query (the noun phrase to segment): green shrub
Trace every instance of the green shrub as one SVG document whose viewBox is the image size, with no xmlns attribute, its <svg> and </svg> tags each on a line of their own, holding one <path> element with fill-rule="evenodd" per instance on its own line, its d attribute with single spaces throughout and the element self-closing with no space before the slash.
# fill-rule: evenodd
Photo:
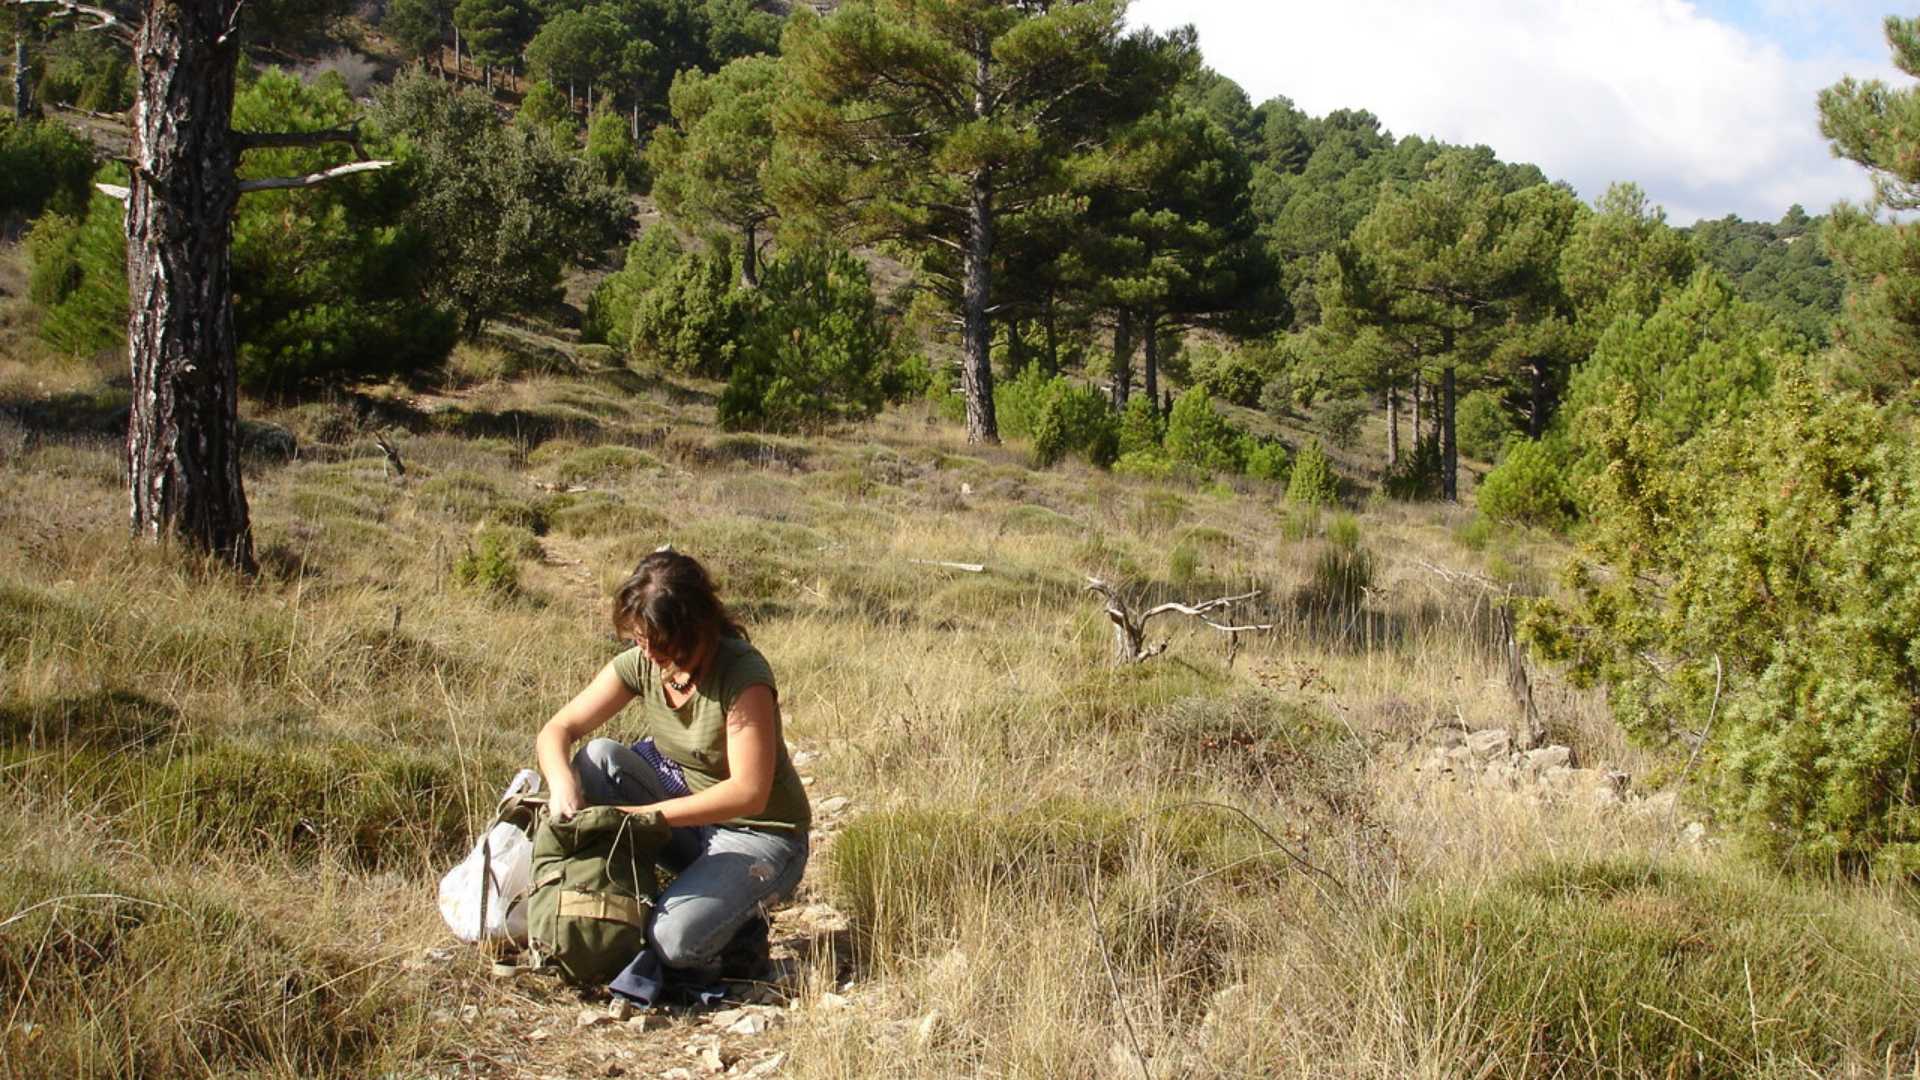
<svg viewBox="0 0 1920 1080">
<path fill-rule="evenodd" d="M 110 197 L 96 193 L 81 219 L 47 213 L 35 224 L 27 239 L 30 296 L 44 311 L 39 333 L 45 342 L 64 353 L 83 356 L 118 347 L 124 341 L 128 314 L 123 207 Z"/>
<path fill-rule="evenodd" d="M 1080 452 L 1096 467 L 1110 467 L 1118 456 L 1119 425 L 1104 396 L 1092 388 L 1076 385 L 1063 377 L 1056 377 L 1051 383 L 1034 424 L 1033 436 L 1035 457 L 1042 467 L 1054 464 L 1070 452 Z"/>
<path fill-rule="evenodd" d="M 283 393 L 302 386 L 423 372 L 438 368 L 445 360 L 459 330 L 453 313 L 420 300 L 434 280 L 426 258 L 429 236 L 405 220 L 416 196 L 403 169 L 393 168 L 308 190 L 253 192 L 234 211 L 231 254 L 238 375 L 242 386 L 256 393 Z M 243 81 L 236 94 L 232 121 L 237 130 L 302 130 L 346 127 L 364 112 L 337 77 L 308 81 L 274 68 Z M 261 148 L 244 156 L 243 178 L 311 174 L 338 162 L 338 147 Z"/>
<path fill-rule="evenodd" d="M 1143 394 L 1129 396 L 1120 418 L 1118 433 L 1118 454 L 1123 456 L 1140 452 L 1160 452 L 1165 435 L 1165 424 L 1154 403 Z"/>
<path fill-rule="evenodd" d="M 660 466 L 659 460 L 649 453 L 632 447 L 613 445 L 604 445 L 578 449 L 567 454 L 554 465 L 554 473 L 557 481 L 567 485 L 621 479 L 641 470 L 657 470 Z"/>
<path fill-rule="evenodd" d="M 1329 444 L 1344 449 L 1351 449 L 1358 441 L 1360 428 L 1370 410 L 1370 403 L 1363 397 L 1341 397 L 1328 402 L 1319 409 L 1319 422 Z"/>
<path fill-rule="evenodd" d="M 1476 503 L 1480 511 L 1490 519 L 1554 529 L 1564 529 L 1573 521 L 1575 512 L 1568 475 L 1570 467 L 1565 440 L 1551 437 L 1539 441 L 1521 440 L 1511 444 L 1504 460 L 1483 478 L 1476 492 Z"/>
<path fill-rule="evenodd" d="M 1339 484 L 1330 462 L 1318 443 L 1312 442 L 1300 450 L 1290 472 L 1287 494 L 1289 502 L 1307 506 L 1326 506 L 1338 502 Z"/>
<path fill-rule="evenodd" d="M 98 112 L 124 112 L 132 106 L 135 86 L 134 69 L 127 49 L 117 44 L 109 33 L 69 33 L 55 35 L 47 41 L 40 58 L 42 71 L 39 83 L 33 90 L 34 99 L 43 102 L 59 102 Z"/>
<path fill-rule="evenodd" d="M 1011 379 L 998 380 L 993 387 L 995 417 L 1002 438 L 1029 438 L 1033 435 L 1035 423 L 1051 392 L 1053 381 L 1036 364 L 1028 366 Z"/>
<path fill-rule="evenodd" d="M 1363 544 L 1358 519 L 1348 513 L 1334 518 L 1327 527 L 1327 545 L 1316 558 L 1307 587 L 1307 594 L 1313 604 L 1335 612 L 1348 613 L 1360 607 L 1373 583 L 1375 569 L 1373 555 Z"/>
<path fill-rule="evenodd" d="M 1445 462 L 1442 455 L 1439 434 L 1435 432 L 1414 441 L 1401 456 L 1400 460 L 1389 467 L 1383 479 L 1383 488 L 1389 497 L 1405 501 L 1420 501 L 1438 498 L 1443 488 Z"/>
<path fill-rule="evenodd" d="M 604 103 L 595 110 L 589 123 L 585 151 L 586 158 L 605 182 L 623 189 L 635 189 L 642 186 L 644 166 L 626 117 L 604 105 Z"/>
<path fill-rule="evenodd" d="M 1494 520 L 1483 513 L 1476 513 L 1473 517 L 1456 527 L 1453 532 L 1455 540 L 1468 550 L 1475 552 L 1484 551 L 1493 537 L 1496 528 Z"/>
<path fill-rule="evenodd" d="M 1854 1075 L 1863 1064 L 1876 1075 L 1885 1060 L 1910 1061 L 1920 1049 L 1920 996 L 1913 991 L 1920 969 L 1910 942 L 1880 933 L 1823 891 L 1750 876 L 1736 868 L 1701 870 L 1648 860 L 1616 858 L 1599 861 L 1555 861 L 1508 877 L 1487 888 L 1420 893 L 1379 919 L 1377 930 L 1394 983 L 1407 988 L 1395 1014 L 1415 1044 L 1459 1046 L 1463 1055 L 1450 1063 L 1466 1074 L 1499 1075 L 1527 1063 L 1563 1076 L 1747 1077 L 1765 1075 Z"/>
<path fill-rule="evenodd" d="M 503 531 L 486 530 L 472 539 L 452 567 L 452 576 L 455 584 L 503 599 L 517 595 L 520 587 L 518 544 Z"/>
<path fill-rule="evenodd" d="M 662 280 L 644 294 L 633 311 L 630 352 L 637 358 L 657 362 L 674 371 L 721 379 L 728 378 L 752 318 L 751 296 L 736 287 L 737 271 L 731 254 L 723 249 L 705 253 L 684 253 Z"/>
<path fill-rule="evenodd" d="M 644 296 L 671 273 L 682 255 L 682 249 L 672 230 L 661 223 L 647 229 L 629 246 L 622 269 L 606 277 L 588 297 L 580 336 L 583 342 L 615 344 L 624 349 L 630 346 L 634 314 Z"/>
<path fill-rule="evenodd" d="M 1235 473 L 1241 469 L 1237 431 L 1214 410 L 1210 396 L 1204 388 L 1193 387 L 1176 398 L 1168 418 L 1164 445 L 1168 457 L 1177 464 L 1185 464 L 1204 471 Z"/>
<path fill-rule="evenodd" d="M 1289 478 L 1291 470 L 1291 461 L 1285 446 L 1276 439 L 1254 440 L 1245 450 L 1245 471 L 1248 476 L 1276 483 L 1285 483 Z"/>
<path fill-rule="evenodd" d="M 1239 350 L 1224 350 L 1207 344 L 1190 350 L 1190 372 L 1195 384 L 1208 392 L 1212 397 L 1238 405 L 1249 407 L 1257 407 L 1267 376 L 1261 366 Z"/>
<path fill-rule="evenodd" d="M 1462 397 L 1456 409 L 1456 434 L 1460 453 L 1484 461 L 1496 461 L 1509 441 L 1519 436 L 1519 431 L 1499 392 L 1492 390 L 1477 390 Z"/>
<path fill-rule="evenodd" d="M 1568 607 L 1540 601 L 1527 617 L 1527 635 L 1548 657 L 1567 662 L 1580 683 L 1604 682 L 1615 719 L 1639 739 L 1665 747 L 1682 731 L 1711 733 L 1697 772 L 1722 815 L 1786 862 L 1822 868 L 1875 869 L 1896 877 L 1920 872 L 1920 732 L 1913 723 L 1914 687 L 1920 684 L 1920 593 L 1910 569 L 1920 561 L 1920 459 L 1907 418 L 1862 396 L 1815 385 L 1790 365 L 1769 399 L 1747 417 L 1697 435 L 1680 454 L 1661 423 L 1644 421 L 1633 391 L 1582 416 L 1583 438 L 1603 459 L 1587 488 L 1585 555 L 1608 573 L 1570 572 L 1575 599 Z"/>
<path fill-rule="evenodd" d="M 723 427 L 783 431 L 814 430 L 831 423 L 865 419 L 877 414 L 885 403 L 889 371 L 899 363 L 900 356 L 889 321 L 881 314 L 865 263 L 848 253 L 816 250 L 785 253 L 765 267 L 747 331 L 718 405 L 718 417 Z"/>
<path fill-rule="evenodd" d="M 1156 450 L 1138 450 L 1123 454 L 1113 463 L 1112 471 L 1117 475 L 1156 481 L 1165 481 L 1171 479 L 1175 472 L 1175 464 L 1162 453 Z"/>
<path fill-rule="evenodd" d="M 75 218 L 86 211 L 95 164 L 91 146 L 59 123 L 0 119 L 0 218 L 33 219 L 48 211 Z"/>
</svg>

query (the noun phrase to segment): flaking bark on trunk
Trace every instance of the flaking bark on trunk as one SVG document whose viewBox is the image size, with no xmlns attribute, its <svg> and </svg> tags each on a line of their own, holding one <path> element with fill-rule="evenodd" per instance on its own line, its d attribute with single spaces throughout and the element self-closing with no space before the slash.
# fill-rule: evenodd
<svg viewBox="0 0 1920 1080">
<path fill-rule="evenodd" d="M 13 84 L 14 104 L 14 113 L 16 120 L 25 121 L 31 113 L 30 89 L 28 71 L 28 51 L 25 35 L 16 35 L 14 50 Z"/>
<path fill-rule="evenodd" d="M 997 444 L 999 440 L 993 402 L 993 379 L 990 360 L 991 323 L 989 318 L 991 258 L 994 228 L 989 181 L 984 173 L 975 178 L 972 187 L 964 272 L 963 311 L 964 359 L 962 378 L 966 409 L 967 439 L 970 444 Z M 984 79 L 985 59 L 981 61 Z"/>
<path fill-rule="evenodd" d="M 238 451 L 236 344 L 230 285 L 230 224 L 238 193 L 235 144 L 228 129 L 234 98 L 235 42 L 226 35 L 232 0 L 155 0 L 137 38 L 135 64 L 140 83 L 133 115 L 132 176 L 126 212 L 129 301 L 128 341 L 133 393 L 126 444 L 133 530 L 154 539 L 176 536 L 245 572 L 256 569 Z"/>
</svg>

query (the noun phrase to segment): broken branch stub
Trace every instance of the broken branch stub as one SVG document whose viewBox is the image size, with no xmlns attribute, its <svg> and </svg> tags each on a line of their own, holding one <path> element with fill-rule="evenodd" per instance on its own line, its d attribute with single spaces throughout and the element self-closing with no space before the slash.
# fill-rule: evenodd
<svg viewBox="0 0 1920 1080">
<path fill-rule="evenodd" d="M 1228 634 L 1230 653 L 1237 650 L 1239 633 L 1273 630 L 1273 624 L 1255 624 L 1237 625 L 1218 622 L 1208 616 L 1237 604 L 1251 601 L 1260 595 L 1260 590 L 1188 604 L 1173 602 L 1164 603 L 1137 614 L 1115 586 L 1099 578 L 1088 577 L 1087 590 L 1101 595 L 1106 601 L 1106 614 L 1115 631 L 1115 661 L 1121 664 L 1138 663 L 1164 652 L 1169 642 L 1166 638 L 1151 646 L 1145 644 L 1147 622 L 1164 614 L 1177 613 L 1196 618 L 1206 626 Z"/>
</svg>

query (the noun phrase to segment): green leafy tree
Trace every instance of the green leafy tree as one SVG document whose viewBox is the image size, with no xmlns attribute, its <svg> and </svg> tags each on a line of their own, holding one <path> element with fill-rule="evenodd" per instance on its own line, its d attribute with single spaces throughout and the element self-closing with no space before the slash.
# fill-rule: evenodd
<svg viewBox="0 0 1920 1080">
<path fill-rule="evenodd" d="M 566 96 L 551 83 L 544 80 L 535 80 L 524 94 L 515 117 L 516 122 L 527 128 L 546 131 L 555 135 L 571 137 L 574 127 L 574 117 Z"/>
<path fill-rule="evenodd" d="M 1127 312 L 1132 330 L 1144 344 L 1143 388 L 1150 400 L 1158 399 L 1162 338 L 1214 318 L 1273 311 L 1274 304 L 1258 302 L 1271 274 L 1248 201 L 1249 165 L 1230 134 L 1197 110 L 1170 108 L 1156 111 L 1121 130 L 1079 165 L 1076 181 L 1091 193 L 1088 231 L 1096 237 L 1088 258 L 1096 269 L 1102 305 Z M 1124 399 L 1131 377 L 1129 357 L 1116 349 L 1114 377 L 1117 397 Z"/>
<path fill-rule="evenodd" d="M 1167 456 L 1174 461 L 1207 472 L 1238 473 L 1243 465 L 1238 432 L 1214 410 L 1211 398 L 1204 388 L 1194 387 L 1177 397 L 1168 415 L 1164 445 Z"/>
<path fill-rule="evenodd" d="M 960 322 L 963 347 L 962 380 L 970 442 L 997 442 L 990 360 L 997 228 L 1003 216 L 1062 189 L 1062 161 L 1093 146 L 1118 123 L 1142 113 L 1169 89 L 1183 68 L 1151 34 L 1125 35 L 1122 4 L 1104 0 L 1038 5 L 984 4 L 966 0 L 876 0 L 843 5 L 826 17 L 793 20 L 782 45 L 795 90 L 782 105 L 778 125 L 793 164 L 776 200 L 801 225 L 848 223 L 868 241 L 883 242 L 910 259 Z"/>
<path fill-rule="evenodd" d="M 447 40 L 453 24 L 454 0 L 389 0 L 385 13 L 379 25 L 382 33 L 399 45 L 406 57 L 417 60 L 437 55 Z"/>
<path fill-rule="evenodd" d="M 723 248 L 706 253 L 690 252 L 682 256 L 670 271 L 642 296 L 633 314 L 629 351 L 634 357 L 662 364 L 673 370 L 720 379 L 728 379 L 753 316 L 751 294 L 735 287 L 731 253 Z"/>
<path fill-rule="evenodd" d="M 1287 501 L 1309 506 L 1330 506 L 1338 501 L 1339 483 L 1331 464 L 1318 441 L 1309 443 L 1300 450 L 1291 468 L 1287 492 Z"/>
<path fill-rule="evenodd" d="M 1821 241 L 1827 218 L 1810 216 L 1796 204 L 1777 223 L 1749 222 L 1732 215 L 1716 220 L 1702 221 L 1686 231 L 1703 262 L 1723 273 L 1740 297 L 1768 309 L 1805 338 L 1821 347 L 1829 344 L 1831 324 L 1839 314 L 1844 282 Z"/>
<path fill-rule="evenodd" d="M 1666 225 L 1664 211 L 1650 204 L 1643 191 L 1633 184 L 1613 184 L 1597 203 L 1593 213 L 1578 224 L 1564 247 L 1560 268 L 1562 284 L 1585 340 L 1590 343 L 1617 319 L 1625 315 L 1650 316 L 1667 292 L 1689 281 L 1696 267 L 1696 254 L 1684 235 Z"/>
<path fill-rule="evenodd" d="M 1119 452 L 1123 455 L 1136 452 L 1159 452 L 1165 435 L 1165 423 L 1157 408 L 1143 397 L 1130 398 L 1121 413 L 1119 433 Z"/>
<path fill-rule="evenodd" d="M 622 119 L 608 108 L 596 108 L 589 123 L 585 153 L 586 159 L 598 173 L 603 181 L 612 186 L 631 190 L 643 180 L 645 172 L 637 144 Z"/>
<path fill-rule="evenodd" d="M 1051 466 L 1073 452 L 1083 453 L 1090 463 L 1102 468 L 1110 467 L 1118 456 L 1118 426 L 1116 418 L 1102 395 L 1092 388 L 1076 384 L 1062 376 L 1054 376 L 1032 427 L 1035 458 L 1042 467 Z"/>
<path fill-rule="evenodd" d="M 750 308 L 749 329 L 734 361 L 717 409 L 722 426 L 783 431 L 816 429 L 829 424 L 872 417 L 883 406 L 890 372 L 902 359 L 888 320 L 881 316 L 865 263 L 849 254 L 816 249 L 795 251 L 773 261 Z"/>
<path fill-rule="evenodd" d="M 123 207 L 107 196 L 96 194 L 82 217 L 47 212 L 36 221 L 25 242 L 29 263 L 29 296 L 42 312 L 39 334 L 46 343 L 69 355 L 86 356 L 124 345 L 127 320 L 126 243 L 122 223 Z"/>
<path fill-rule="evenodd" d="M 474 334 L 485 320 L 537 307 L 557 297 L 562 267 L 594 258 L 625 231 L 630 211 L 625 196 L 603 183 L 589 163 L 573 155 L 544 132 L 501 124 L 488 98 L 472 91 L 455 91 L 422 72 L 399 76 L 380 98 L 374 116 L 383 129 L 400 140 L 400 175 L 416 194 L 405 221 L 427 239 L 423 262 L 431 298 L 456 315 L 464 334 Z"/>
<path fill-rule="evenodd" d="M 610 13 L 597 6 L 582 9 L 561 11 L 543 23 L 526 46 L 526 56 L 530 71 L 556 85 L 566 87 L 568 104 L 571 109 L 577 88 L 583 89 L 591 105 L 593 86 L 606 84 L 617 72 L 620 26 Z"/>
<path fill-rule="evenodd" d="M 627 348 L 631 340 L 633 315 L 644 296 L 672 271 L 684 253 L 672 230 L 663 224 L 645 230 L 629 247 L 622 268 L 604 279 L 589 297 L 583 322 L 582 341 L 615 344 Z"/>
<path fill-rule="evenodd" d="M 656 129 L 647 151 L 653 177 L 653 194 L 665 211 L 691 229 L 722 227 L 740 233 L 742 282 L 748 287 L 757 286 L 759 254 L 763 233 L 777 218 L 770 185 L 774 142 L 773 112 L 782 92 L 781 62 L 774 57 L 758 56 L 734 60 L 714 76 L 690 68 L 675 79 L 670 96 L 673 122 Z"/>
<path fill-rule="evenodd" d="M 1603 334 L 1590 359 L 1576 370 L 1568 392 L 1567 411 L 1575 423 L 1574 451 L 1587 471 L 1603 467 L 1603 449 L 1580 436 L 1579 418 L 1629 390 L 1640 404 L 1642 422 L 1657 428 L 1674 445 L 1683 444 L 1725 416 L 1742 416 L 1767 395 L 1779 357 L 1802 350 L 1803 344 L 1765 310 L 1738 299 L 1717 272 L 1702 269 L 1685 288 L 1669 294 L 1654 314 L 1644 319 L 1631 315 L 1620 318 Z"/>
<path fill-rule="evenodd" d="M 75 217 L 86 208 L 95 161 L 92 147 L 59 123 L 0 119 L 0 217 L 27 221 L 47 210 Z"/>
</svg>

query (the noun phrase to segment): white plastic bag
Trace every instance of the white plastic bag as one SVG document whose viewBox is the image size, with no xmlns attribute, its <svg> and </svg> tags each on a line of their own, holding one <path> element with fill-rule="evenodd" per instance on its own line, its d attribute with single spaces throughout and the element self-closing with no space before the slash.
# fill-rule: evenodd
<svg viewBox="0 0 1920 1080">
<path fill-rule="evenodd" d="M 517 942 L 526 941 L 525 899 L 531 884 L 532 841 L 520 827 L 507 822 L 495 822 L 467 856 L 441 879 L 438 905 L 447 924 L 461 941 L 474 942 L 504 938 Z M 531 769 L 522 769 L 502 796 L 502 803 L 517 795 L 538 793 L 541 777 Z"/>
</svg>

